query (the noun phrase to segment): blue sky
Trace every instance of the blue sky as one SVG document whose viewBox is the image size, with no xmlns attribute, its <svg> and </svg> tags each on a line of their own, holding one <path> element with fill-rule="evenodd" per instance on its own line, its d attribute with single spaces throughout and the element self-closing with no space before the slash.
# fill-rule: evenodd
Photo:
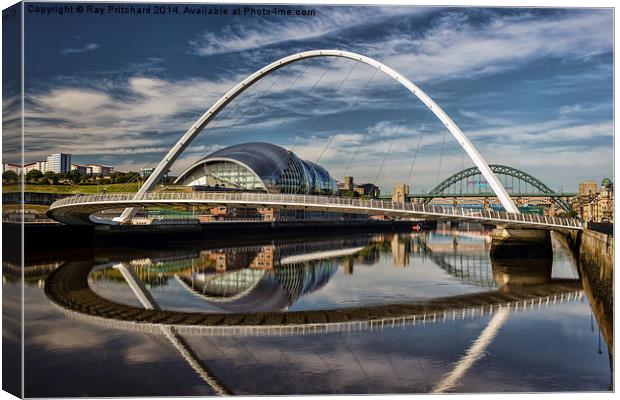
<svg viewBox="0 0 620 400">
<path fill-rule="evenodd" d="M 507 164 L 531 173 L 555 189 L 576 190 L 579 180 L 611 177 L 613 165 L 613 15 L 611 9 L 444 8 L 394 7 L 339 7 L 302 5 L 317 12 L 312 17 L 169 15 L 165 16 L 97 15 L 40 15 L 26 12 L 26 146 L 30 159 L 39 159 L 50 152 L 63 151 L 73 153 L 75 162 L 102 162 L 126 170 L 155 165 L 170 147 L 216 99 L 250 73 L 279 58 L 300 51 L 323 48 L 348 50 L 373 57 L 405 75 L 433 98 L 464 131 L 489 163 Z M 388 193 L 394 183 L 407 181 L 413 158 L 420 143 L 410 182 L 413 191 L 429 190 L 442 179 L 464 167 L 473 165 L 447 130 L 403 86 L 366 66 L 342 59 L 311 59 L 285 67 L 256 84 L 227 107 L 200 135 L 173 168 L 174 172 L 221 146 L 246 141 L 273 141 L 327 167 L 337 180 L 346 172 L 360 182 L 377 180 Z"/>
</svg>

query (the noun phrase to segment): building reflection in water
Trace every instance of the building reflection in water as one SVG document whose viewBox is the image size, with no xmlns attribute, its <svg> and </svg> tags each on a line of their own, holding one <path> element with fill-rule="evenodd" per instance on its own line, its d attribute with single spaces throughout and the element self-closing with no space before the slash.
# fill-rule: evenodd
<svg viewBox="0 0 620 400">
<path fill-rule="evenodd" d="M 354 258 L 368 260 L 368 256 L 376 258 L 374 247 L 366 248 L 366 238 L 331 241 L 322 241 L 310 243 L 286 243 L 228 248 L 213 250 L 202 250 L 188 258 L 184 255 L 136 259 L 126 262 L 135 272 L 138 278 L 151 287 L 161 286 L 168 283 L 169 279 L 174 279 L 189 292 L 225 312 L 261 312 L 285 310 L 305 294 L 318 290 L 324 286 L 336 272 L 343 261 L 350 266 L 349 273 L 353 271 Z M 109 267 L 91 272 L 91 280 L 113 280 L 122 281 L 123 277 L 113 268 Z"/>
<path fill-rule="evenodd" d="M 324 286 L 338 269 L 338 263 L 332 260 L 298 263 L 287 265 L 281 265 L 277 268 L 255 268 L 251 267 L 218 273 L 199 272 L 186 275 L 177 275 L 180 282 L 198 296 L 223 311 L 232 312 L 259 312 L 285 310 L 304 294 L 318 290 Z"/>
<path fill-rule="evenodd" d="M 482 288 L 512 290 L 524 285 L 548 283 L 551 278 L 552 259 L 517 260 L 493 259 L 489 256 L 490 239 L 486 231 L 462 232 L 452 230 L 431 232 L 424 234 L 378 234 L 356 239 L 348 239 L 270 244 L 194 251 L 174 254 L 164 254 L 151 258 L 139 258 L 126 261 L 145 284 L 151 288 L 166 284 L 171 279 L 175 280 L 189 293 L 215 307 L 224 313 L 285 311 L 303 296 L 324 288 L 341 267 L 343 275 L 354 275 L 356 265 L 371 266 L 379 262 L 383 253 L 391 253 L 392 265 L 396 268 L 409 266 L 412 255 L 430 260 L 451 276 L 459 281 Z M 89 278 L 96 280 L 124 280 L 114 268 L 94 269 Z"/>
</svg>

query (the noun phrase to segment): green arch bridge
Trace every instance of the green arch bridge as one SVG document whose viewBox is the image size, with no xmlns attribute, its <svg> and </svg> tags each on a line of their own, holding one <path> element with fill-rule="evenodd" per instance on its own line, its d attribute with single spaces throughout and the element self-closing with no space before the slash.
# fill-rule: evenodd
<svg viewBox="0 0 620 400">
<path fill-rule="evenodd" d="M 571 212 L 571 207 L 567 199 L 576 196 L 576 193 L 556 192 L 540 180 L 528 173 L 513 167 L 497 164 L 489 164 L 490 168 L 507 190 L 511 197 L 522 198 L 549 198 L 561 208 L 567 212 Z M 427 193 L 408 194 L 407 200 L 418 199 L 421 204 L 429 204 L 433 199 L 440 198 L 477 197 L 492 198 L 497 197 L 477 167 L 470 167 L 457 172 L 444 180 Z"/>
</svg>

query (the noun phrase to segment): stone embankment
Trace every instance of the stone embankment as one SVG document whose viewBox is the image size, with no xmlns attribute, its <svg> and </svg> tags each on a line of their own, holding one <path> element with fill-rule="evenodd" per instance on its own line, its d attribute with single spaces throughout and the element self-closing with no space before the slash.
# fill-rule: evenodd
<svg viewBox="0 0 620 400">
<path fill-rule="evenodd" d="M 579 268 L 583 287 L 599 325 L 604 338 L 608 346 L 610 355 L 610 363 L 613 355 L 613 294 L 614 286 L 613 282 L 614 260 L 614 236 L 588 229 L 581 232 L 573 232 L 568 236 L 569 244 L 574 250 L 579 261 Z"/>
</svg>

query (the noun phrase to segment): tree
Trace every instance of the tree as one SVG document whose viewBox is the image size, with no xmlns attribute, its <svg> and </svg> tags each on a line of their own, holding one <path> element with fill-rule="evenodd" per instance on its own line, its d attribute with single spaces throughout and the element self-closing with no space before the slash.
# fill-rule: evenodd
<svg viewBox="0 0 620 400">
<path fill-rule="evenodd" d="M 75 184 L 79 183 L 81 181 L 82 177 L 78 170 L 72 170 L 66 174 L 67 178 L 68 179 Z"/>
<path fill-rule="evenodd" d="M 114 183 L 126 183 L 130 181 L 134 181 L 138 178 L 139 174 L 135 172 L 118 172 L 118 171 L 111 174 L 111 182 Z"/>
<path fill-rule="evenodd" d="M 34 169 L 32 170 L 30 170 L 26 175 L 26 180 L 32 182 L 36 182 L 36 181 L 44 176 L 42 172 L 40 170 Z"/>
<path fill-rule="evenodd" d="M 340 191 L 339 195 L 345 197 L 349 197 L 354 198 L 359 196 L 359 193 L 356 192 L 352 190 L 343 191 L 345 190 L 341 191 Z"/>
<path fill-rule="evenodd" d="M 13 171 L 8 170 L 2 173 L 2 179 L 8 183 L 12 183 L 17 182 L 18 178 L 18 174 L 17 173 Z"/>
<path fill-rule="evenodd" d="M 112 177 L 114 183 L 123 183 L 127 182 L 128 178 L 127 174 L 120 172 L 116 172 L 118 173 L 114 173 Z"/>
<path fill-rule="evenodd" d="M 612 183 L 611 179 L 607 178 L 604 178 L 601 183 L 601 186 L 604 187 L 610 186 Z"/>
</svg>

